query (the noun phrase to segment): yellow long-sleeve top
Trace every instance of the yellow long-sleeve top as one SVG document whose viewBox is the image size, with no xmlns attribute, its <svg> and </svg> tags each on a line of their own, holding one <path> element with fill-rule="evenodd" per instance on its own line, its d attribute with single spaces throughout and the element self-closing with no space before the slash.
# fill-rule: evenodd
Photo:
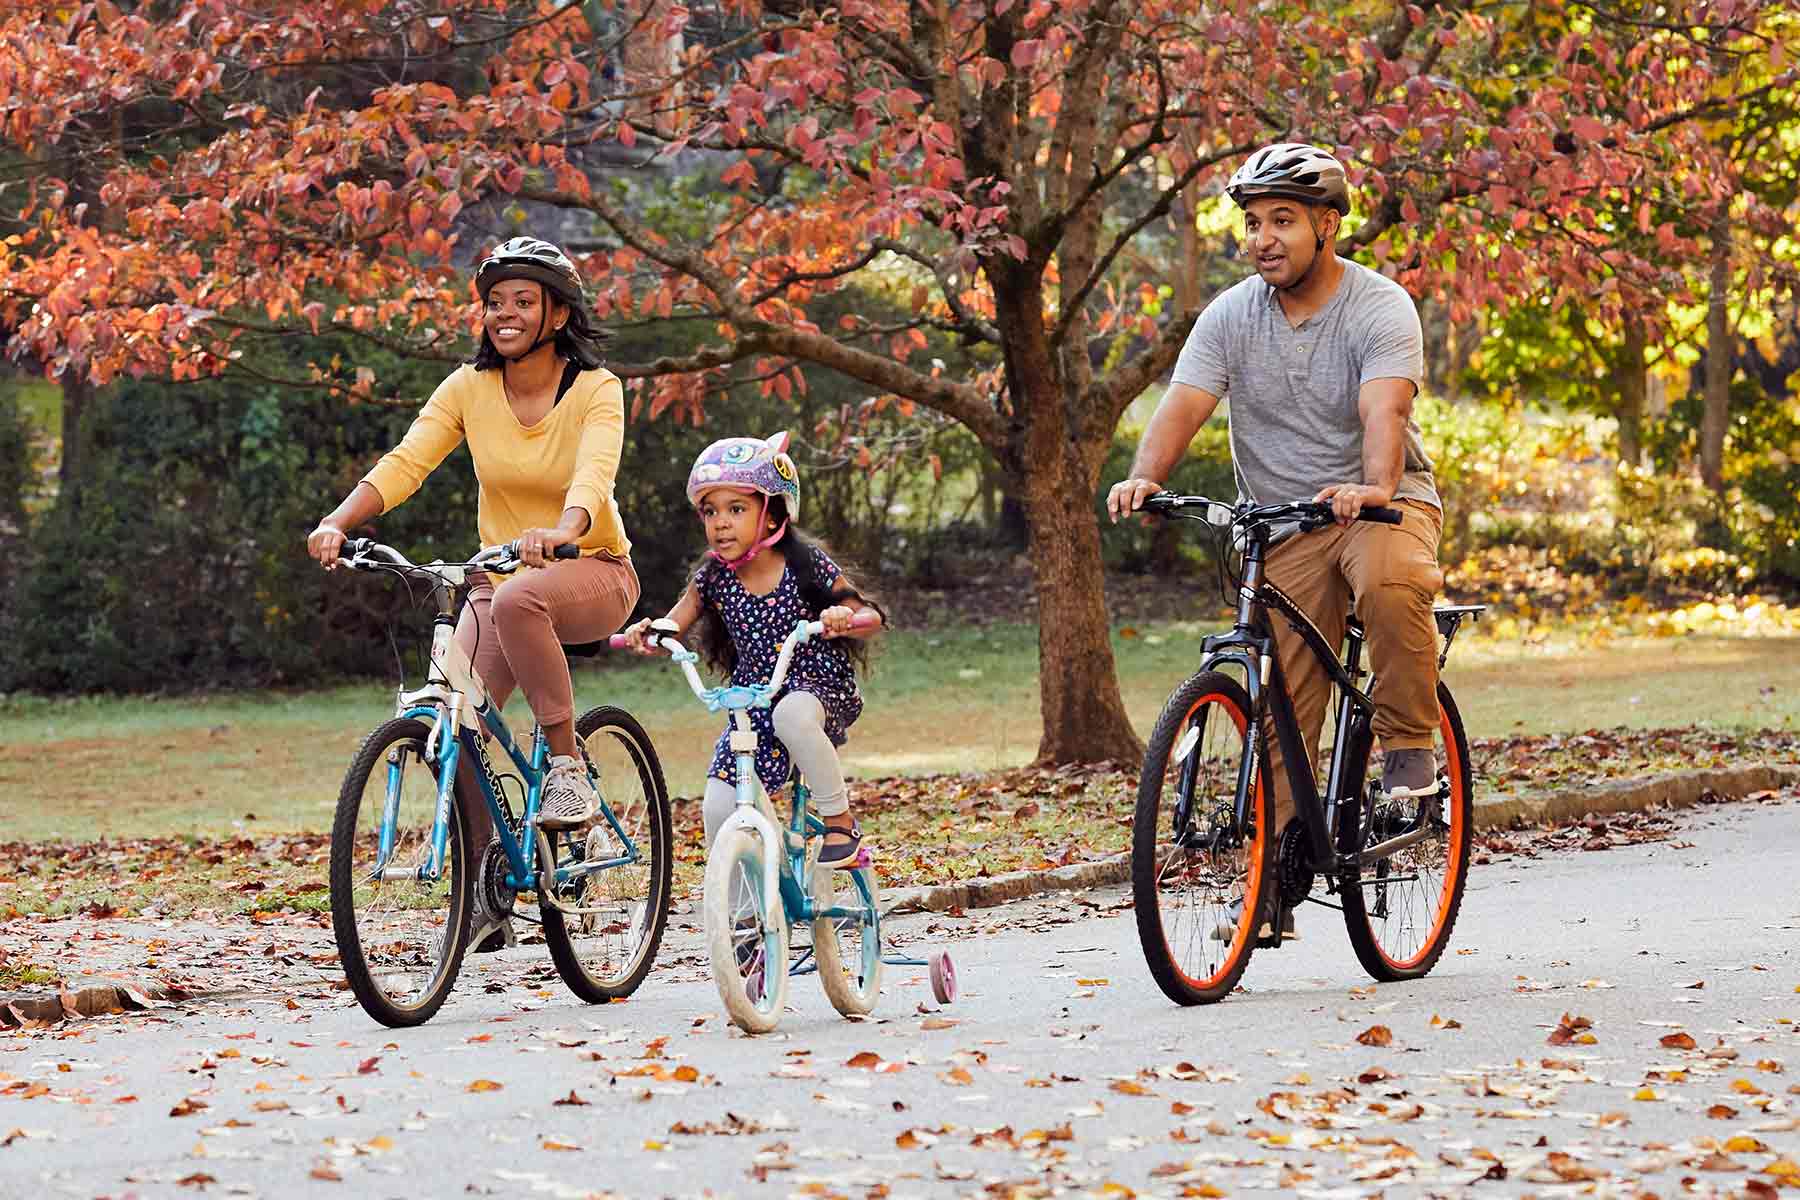
<svg viewBox="0 0 1800 1200">
<path fill-rule="evenodd" d="M 622 386 L 618 378 L 604 368 L 581 372 L 559 402 L 536 424 L 527 428 L 518 421 L 506 396 L 501 369 L 479 371 L 466 363 L 439 385 L 397 447 L 384 456 L 364 478 L 382 496 L 384 514 L 411 496 L 434 468 L 466 438 L 470 446 L 478 484 L 478 533 L 484 547 L 511 541 L 528 528 L 555 528 L 566 508 L 579 507 L 588 512 L 591 526 L 578 543 L 584 556 L 605 552 L 624 557 L 630 549 L 613 492 L 622 452 L 624 417 Z"/>
</svg>

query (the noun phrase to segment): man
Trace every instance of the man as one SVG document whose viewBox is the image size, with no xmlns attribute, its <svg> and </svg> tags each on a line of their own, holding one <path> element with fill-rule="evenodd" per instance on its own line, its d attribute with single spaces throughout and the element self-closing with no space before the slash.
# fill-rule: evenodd
<svg viewBox="0 0 1800 1200">
<path fill-rule="evenodd" d="M 1310 615 L 1330 645 L 1340 644 L 1352 601 L 1368 629 L 1371 664 L 1378 676 L 1374 730 L 1384 748 L 1383 788 L 1391 798 L 1430 794 L 1436 789 L 1437 637 L 1430 607 L 1443 581 L 1436 554 L 1442 527 L 1441 504 L 1411 409 L 1423 375 L 1422 332 L 1415 304 L 1400 285 L 1336 253 L 1336 239 L 1350 207 L 1345 170 L 1331 155 L 1310 145 L 1280 142 L 1255 152 L 1233 175 L 1225 190 L 1245 214 L 1245 244 L 1258 272 L 1216 297 L 1198 318 L 1135 457 L 1131 475 L 1111 488 L 1107 506 L 1114 522 L 1159 490 L 1221 398 L 1228 396 L 1230 445 L 1240 498 L 1254 502 L 1328 501 L 1339 522 L 1325 530 L 1289 539 L 1269 553 L 1264 574 Z M 1329 690 L 1329 677 L 1284 622 L 1276 621 L 1277 655 L 1311 759 L 1314 763 Z M 1276 739 L 1268 739 L 1277 831 L 1295 814 Z M 1354 522 L 1362 508 L 1392 505 L 1404 514 L 1401 526 Z M 1295 937 L 1291 913 L 1285 913 L 1282 937 Z"/>
</svg>

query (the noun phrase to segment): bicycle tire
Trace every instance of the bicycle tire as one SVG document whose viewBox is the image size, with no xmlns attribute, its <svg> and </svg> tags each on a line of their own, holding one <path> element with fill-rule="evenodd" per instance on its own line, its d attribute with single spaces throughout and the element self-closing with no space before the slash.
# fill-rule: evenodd
<svg viewBox="0 0 1800 1200">
<path fill-rule="evenodd" d="M 602 705 L 579 716 L 574 729 L 599 774 L 596 784 L 608 807 L 642 855 L 642 868 L 634 862 L 585 875 L 571 886 L 565 900 L 594 900 L 597 887 L 620 905 L 621 919 L 605 921 L 595 913 L 572 917 L 540 899 L 543 934 L 553 962 L 570 990 L 586 1002 L 599 1003 L 632 995 L 651 969 L 666 926 L 672 882 L 672 826 L 667 786 L 655 748 L 639 722 L 623 709 Z M 549 844 L 566 848 L 571 860 L 586 854 L 593 843 L 588 830 L 550 833 Z M 593 827 L 616 852 L 613 834 L 602 817 Z M 600 939 L 618 933 L 617 953 Z"/>
<path fill-rule="evenodd" d="M 379 857 L 367 839 L 378 835 L 383 813 L 369 811 L 372 797 L 386 797 L 390 786 L 405 789 L 410 759 L 428 783 L 413 794 L 418 798 L 397 816 L 398 831 L 390 863 L 419 865 L 429 853 L 429 835 L 435 819 L 436 771 L 422 756 L 433 727 L 422 719 L 393 718 L 370 732 L 354 757 L 341 787 L 333 823 L 329 869 L 333 929 L 345 975 L 361 1006 L 376 1020 L 390 1027 L 414 1027 L 432 1018 L 446 1000 L 460 970 L 470 932 L 472 893 L 470 857 L 459 804 L 452 800 L 445 864 L 448 876 L 422 888 L 419 881 L 371 880 L 367 874 Z M 412 976 L 421 959 L 430 970 L 422 986 L 400 997 L 390 989 Z M 374 794 L 368 788 L 378 766 L 389 776 Z M 358 863 L 358 849 L 372 850 L 367 862 Z M 376 897 L 392 898 L 393 910 L 375 902 Z M 405 914 L 420 915 L 420 920 L 407 921 Z M 436 912 L 443 905 L 442 917 L 422 915 Z"/>
<path fill-rule="evenodd" d="M 882 972 L 879 887 L 872 870 L 867 867 L 840 870 L 822 866 L 813 871 L 812 897 L 816 910 L 823 911 L 839 904 L 838 897 L 843 894 L 842 907 L 855 910 L 852 916 L 837 918 L 818 916 L 812 923 L 812 943 L 821 986 L 835 1009 L 845 1017 L 864 1016 L 873 1011 L 879 996 Z M 837 886 L 839 877 L 850 885 L 841 893 Z"/>
<path fill-rule="evenodd" d="M 1178 685 L 1165 704 L 1148 742 L 1133 818 L 1131 870 L 1135 913 L 1140 942 L 1152 977 L 1170 999 L 1181 1005 L 1215 1003 L 1234 990 L 1253 953 L 1265 897 L 1276 885 L 1273 878 L 1272 798 L 1258 769 L 1247 830 L 1237 828 L 1235 794 L 1239 767 L 1247 750 L 1249 699 L 1237 681 L 1218 671 L 1202 671 Z M 1175 890 L 1186 884 L 1200 884 L 1191 904 Z M 1214 728 L 1224 733 L 1216 749 L 1204 743 Z M 1175 757 L 1192 730 L 1198 730 L 1184 757 Z M 1183 829 L 1176 830 L 1177 806 L 1184 815 Z M 1232 916 L 1232 900 L 1241 905 Z"/>
<path fill-rule="evenodd" d="M 1373 979 L 1384 982 L 1417 979 L 1431 972 L 1449 943 L 1465 889 L 1470 860 L 1473 819 L 1473 777 L 1467 741 L 1460 715 L 1449 689 L 1440 681 L 1438 686 L 1441 765 L 1450 787 L 1439 836 L 1421 843 L 1418 854 L 1411 847 L 1341 880 L 1346 932 L 1360 962 Z M 1363 849 L 1382 837 L 1366 786 L 1353 802 L 1345 803 L 1342 818 L 1354 832 L 1339 843 Z M 1432 861 L 1440 854 L 1443 860 L 1442 874 L 1420 889 L 1398 889 L 1404 878 L 1390 881 L 1396 859 L 1423 880 Z"/>
<path fill-rule="evenodd" d="M 703 895 L 704 924 L 713 978 L 729 1018 L 745 1032 L 755 1034 L 770 1032 L 778 1025 L 785 1005 L 788 983 L 789 926 L 782 896 L 765 894 L 763 867 L 765 849 L 759 835 L 742 828 L 723 831 L 709 850 Z"/>
</svg>

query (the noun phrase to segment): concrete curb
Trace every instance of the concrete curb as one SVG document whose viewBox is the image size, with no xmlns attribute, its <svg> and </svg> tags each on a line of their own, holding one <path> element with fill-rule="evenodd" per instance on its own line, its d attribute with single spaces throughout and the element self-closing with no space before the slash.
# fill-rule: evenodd
<svg viewBox="0 0 1800 1200">
<path fill-rule="evenodd" d="M 1800 784 L 1800 765 L 1757 765 L 1738 768 L 1684 771 L 1555 791 L 1491 798 L 1475 806 L 1476 829 L 1512 828 L 1573 820 L 1591 814 L 1608 814 L 1693 806 L 1708 796 L 1731 798 Z M 1048 892 L 1121 884 L 1130 878 L 1129 854 L 1042 871 L 1019 871 L 954 883 L 894 889 L 883 895 L 889 913 L 932 912 L 993 906 Z"/>
<path fill-rule="evenodd" d="M 159 980 L 131 980 L 108 977 L 81 977 L 70 987 L 53 993 L 29 992 L 0 997 L 0 1029 L 56 1024 L 66 1019 L 145 1011 L 211 995 L 193 991 Z"/>
</svg>

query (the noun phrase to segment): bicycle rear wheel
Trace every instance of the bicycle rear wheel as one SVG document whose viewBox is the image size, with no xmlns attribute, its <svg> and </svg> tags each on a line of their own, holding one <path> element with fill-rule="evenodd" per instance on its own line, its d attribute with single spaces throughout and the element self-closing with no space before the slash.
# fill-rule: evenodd
<svg viewBox="0 0 1800 1200">
<path fill-rule="evenodd" d="M 448 996 L 459 970 L 469 933 L 472 892 L 467 841 L 458 804 L 450 804 L 449 839 L 440 875 L 435 879 L 420 879 L 419 871 L 430 864 L 438 785 L 436 764 L 423 757 L 433 726 L 416 718 L 396 718 L 374 729 L 354 757 L 341 789 L 332 832 L 329 872 L 333 927 L 344 972 L 360 1004 L 376 1020 L 393 1027 L 415 1026 L 433 1017 Z M 391 828 L 390 848 L 384 859 L 381 850 L 385 824 Z"/>
<path fill-rule="evenodd" d="M 1434 748 L 1439 774 L 1439 796 L 1429 800 L 1380 801 L 1377 797 L 1381 768 L 1380 755 L 1372 756 L 1367 785 L 1358 803 L 1344 805 L 1345 821 L 1351 822 L 1339 844 L 1364 849 L 1407 835 L 1419 839 L 1341 881 L 1347 936 L 1363 966 L 1376 981 L 1419 979 L 1432 969 L 1448 944 L 1465 888 L 1471 852 L 1473 777 L 1466 738 L 1458 710 L 1447 687 L 1439 682 L 1440 718 Z"/>
<path fill-rule="evenodd" d="M 653 963 L 666 924 L 671 883 L 672 839 L 669 799 L 659 759 L 647 734 L 628 712 L 605 705 L 583 714 L 576 722 L 576 734 L 586 752 L 605 811 L 588 828 L 547 834 L 555 863 L 566 868 L 596 861 L 617 862 L 578 876 L 552 891 L 555 901 L 579 911 L 567 914 L 552 903 L 540 902 L 545 941 L 560 974 L 575 995 L 593 1004 L 631 995 L 642 982 Z M 610 813 L 618 828 L 605 818 Z"/>
<path fill-rule="evenodd" d="M 703 895 L 704 925 L 713 976 L 729 1018 L 748 1033 L 765 1033 L 777 1027 L 784 1007 L 788 984 L 789 924 L 781 895 L 767 893 L 763 863 L 766 850 L 759 836 L 742 828 L 722 832 L 709 851 Z"/>
<path fill-rule="evenodd" d="M 1218 1002 L 1235 987 L 1254 950 L 1265 893 L 1276 886 L 1272 876 L 1272 800 L 1257 770 L 1247 822 L 1239 824 L 1235 809 L 1236 782 L 1247 748 L 1249 701 L 1240 685 L 1226 674 L 1208 670 L 1188 679 L 1169 697 L 1149 740 L 1133 819 L 1132 882 L 1139 938 L 1152 976 L 1168 997 L 1183 1005 Z"/>
</svg>

